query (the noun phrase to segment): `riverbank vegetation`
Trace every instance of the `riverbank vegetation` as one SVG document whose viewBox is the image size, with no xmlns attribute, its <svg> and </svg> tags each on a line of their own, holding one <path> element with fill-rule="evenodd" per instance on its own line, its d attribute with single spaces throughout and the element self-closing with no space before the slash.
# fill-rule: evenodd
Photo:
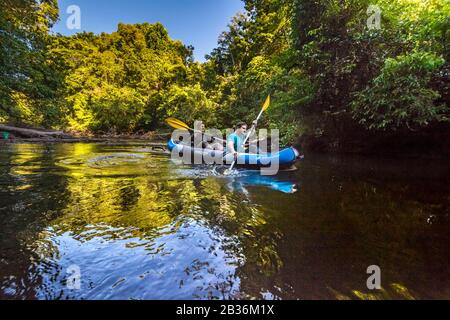
<svg viewBox="0 0 450 320">
<path fill-rule="evenodd" d="M 0 15 L 0 123 L 43 127 L 85 133 L 127 133 L 158 130 L 165 127 L 163 119 L 171 115 L 189 122 L 201 118 L 210 126 L 222 128 L 230 127 L 238 120 L 252 121 L 267 95 L 272 94 L 272 105 L 261 125 L 280 129 L 283 143 L 301 144 L 308 149 L 350 152 L 401 152 L 415 150 L 437 153 L 449 153 L 450 24 L 450 2 L 440 0 L 344 0 L 245 0 L 245 11 L 236 15 L 219 38 L 217 47 L 208 55 L 205 63 L 194 62 L 192 47 L 171 39 L 162 23 L 119 24 L 116 32 L 109 34 L 80 33 L 70 37 L 48 33 L 58 18 L 57 0 L 5 1 Z M 377 12 L 381 18 L 377 26 Z"/>
</svg>

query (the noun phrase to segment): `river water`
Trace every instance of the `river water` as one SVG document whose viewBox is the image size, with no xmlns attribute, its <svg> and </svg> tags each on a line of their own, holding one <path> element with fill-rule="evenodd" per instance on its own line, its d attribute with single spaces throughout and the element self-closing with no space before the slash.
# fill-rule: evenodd
<svg viewBox="0 0 450 320">
<path fill-rule="evenodd" d="M 0 298 L 7 299 L 342 299 L 419 299 L 450 298 L 449 167 L 444 161 L 327 156 L 307 154 L 295 172 L 284 172 L 274 177 L 262 177 L 256 172 L 245 172 L 229 177 L 213 174 L 211 167 L 190 167 L 174 163 L 168 156 L 152 154 L 142 145 L 77 144 L 15 144 L 0 147 Z M 381 289 L 369 290 L 367 286 L 367 268 L 374 265 L 380 267 Z"/>
</svg>

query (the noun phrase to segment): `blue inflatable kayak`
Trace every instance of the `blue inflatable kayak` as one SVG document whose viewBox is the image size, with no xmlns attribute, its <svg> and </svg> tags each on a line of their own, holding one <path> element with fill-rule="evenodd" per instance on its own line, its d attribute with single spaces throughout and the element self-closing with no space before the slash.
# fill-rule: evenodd
<svg viewBox="0 0 450 320">
<path fill-rule="evenodd" d="M 269 167 L 277 163 L 280 168 L 290 168 L 298 159 L 302 158 L 298 150 L 292 147 L 288 147 L 275 153 L 260 154 L 246 153 L 240 153 L 238 157 L 236 165 L 239 167 L 252 168 L 256 168 Z M 175 152 L 178 156 L 191 161 L 195 157 L 202 159 L 210 159 L 214 158 L 217 164 L 218 158 L 222 163 L 220 164 L 231 164 L 233 160 L 233 155 L 229 154 L 226 154 L 222 151 L 208 149 L 194 148 L 190 146 L 175 142 L 171 139 L 168 143 L 168 149 L 173 153 Z M 213 164 L 207 161 L 202 162 L 206 163 Z"/>
</svg>

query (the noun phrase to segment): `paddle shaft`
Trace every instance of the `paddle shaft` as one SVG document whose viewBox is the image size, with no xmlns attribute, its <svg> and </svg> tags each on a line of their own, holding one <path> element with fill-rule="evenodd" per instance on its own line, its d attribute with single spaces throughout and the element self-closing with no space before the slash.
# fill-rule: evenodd
<svg viewBox="0 0 450 320">
<path fill-rule="evenodd" d="M 177 119 L 173 118 L 167 118 L 166 121 L 167 124 L 172 127 L 176 129 L 182 129 L 187 130 L 194 133 L 200 133 L 204 135 L 208 136 L 215 139 L 216 140 L 223 143 L 226 141 L 222 139 L 214 136 L 208 135 L 201 131 L 194 129 L 190 128 L 187 124 Z"/>
<path fill-rule="evenodd" d="M 188 127 L 188 128 L 185 129 L 194 133 L 201 133 L 206 136 L 211 137 L 220 142 L 224 143 L 226 141 L 217 137 L 208 135 L 204 133 L 201 131 L 193 129 Z"/>
<path fill-rule="evenodd" d="M 252 133 L 255 128 L 255 124 L 254 126 L 253 124 L 250 130 L 247 134 L 242 144 L 242 145 L 246 146 L 245 145 Z M 228 171 L 232 171 L 237 161 L 235 158 L 231 165 Z M 261 116 L 264 111 L 262 108 L 256 119 L 256 122 L 258 122 Z M 239 147 L 240 146 L 236 146 L 235 150 L 236 152 Z"/>
</svg>

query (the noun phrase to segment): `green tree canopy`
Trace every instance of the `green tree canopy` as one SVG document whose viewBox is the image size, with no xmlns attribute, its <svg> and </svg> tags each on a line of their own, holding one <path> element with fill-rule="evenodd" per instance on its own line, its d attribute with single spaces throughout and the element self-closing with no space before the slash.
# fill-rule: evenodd
<svg viewBox="0 0 450 320">
<path fill-rule="evenodd" d="M 58 85 L 57 79 L 54 75 L 51 64 L 48 60 L 45 48 L 48 38 L 48 31 L 58 17 L 57 0 L 6 0 L 2 2 L 0 13 L 0 119 L 18 122 L 26 122 L 30 123 L 44 121 L 47 116 L 51 116 L 52 110 L 48 108 L 48 115 L 40 108 L 42 99 L 49 97 L 53 97 Z"/>
</svg>

